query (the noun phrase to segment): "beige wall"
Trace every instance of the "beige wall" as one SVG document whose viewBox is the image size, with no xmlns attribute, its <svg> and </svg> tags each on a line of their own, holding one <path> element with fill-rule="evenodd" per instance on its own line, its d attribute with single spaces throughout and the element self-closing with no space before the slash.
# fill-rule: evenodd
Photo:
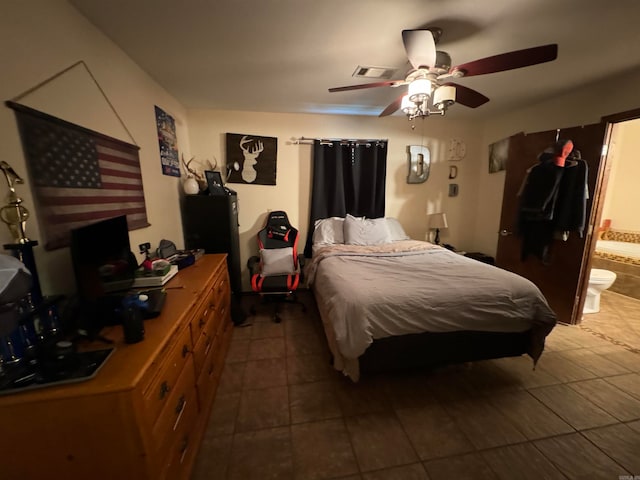
<svg viewBox="0 0 640 480">
<path fill-rule="evenodd" d="M 443 241 L 452 243 L 461 248 L 472 249 L 474 244 L 472 226 L 477 195 L 475 180 L 478 176 L 480 136 L 476 127 L 469 123 L 434 117 L 418 123 L 414 132 L 405 119 L 314 115 L 286 115 L 262 113 L 199 111 L 188 112 L 140 69 L 116 46 L 63 0 L 31 0 L 3 5 L 0 17 L 0 57 L 4 70 L 0 91 L 3 99 L 12 99 L 80 60 L 84 60 L 132 136 L 132 140 L 83 66 L 73 69 L 19 101 L 24 104 L 58 117 L 139 145 L 148 215 L 151 227 L 130 232 L 132 248 L 148 240 L 154 247 L 164 237 L 183 247 L 180 207 L 181 185 L 179 179 L 161 175 L 153 105 L 159 106 L 176 118 L 179 149 L 188 159 L 194 154 L 198 160 L 217 158 L 219 163 L 224 163 L 224 133 L 231 132 L 278 137 L 278 173 L 276 186 L 233 185 L 239 194 L 243 265 L 255 251 L 254 238 L 268 210 L 286 209 L 306 238 L 310 193 L 311 146 L 287 143 L 293 137 L 388 138 L 387 215 L 398 217 L 412 237 L 422 239 L 426 235 L 426 212 L 445 211 L 451 228 L 442 234 Z M 29 237 L 39 240 L 38 215 L 30 189 L 27 170 L 12 109 L 0 109 L 0 158 L 10 163 L 28 182 L 17 189 L 32 214 L 27 225 Z M 68 248 L 48 252 L 40 245 L 34 251 L 43 289 L 46 294 L 71 292 L 74 288 Z M 432 149 L 431 177 L 424 184 L 408 185 L 406 145 L 423 143 Z M 458 163 L 460 194 L 454 198 L 447 197 L 449 165 L 445 156 L 446 145 L 451 138 L 460 138 L 468 144 L 468 157 Z M 4 244 L 12 241 L 7 228 L 0 226 L 0 239 Z"/>
<path fill-rule="evenodd" d="M 292 145 L 292 139 L 300 136 L 322 138 L 389 138 L 387 161 L 386 213 L 399 219 L 410 237 L 423 240 L 427 231 L 426 213 L 441 211 L 446 212 L 450 229 L 441 233 L 442 242 L 451 243 L 462 249 L 472 249 L 475 243 L 472 228 L 477 200 L 475 179 L 482 159 L 478 154 L 480 138 L 474 125 L 466 122 L 454 122 L 444 118 L 429 118 L 424 121 L 424 140 L 422 136 L 422 122 L 418 121 L 414 132 L 405 118 L 387 118 L 326 115 L 308 115 L 199 110 L 192 110 L 188 112 L 190 141 L 193 154 L 198 158 L 216 158 L 223 164 L 225 156 L 225 133 L 238 133 L 274 137 L 278 139 L 277 177 L 275 186 L 232 184 L 228 186 L 238 192 L 241 254 L 243 273 L 243 289 L 249 289 L 246 259 L 257 252 L 256 233 L 263 227 L 267 211 L 283 209 L 288 212 L 290 220 L 301 232 L 301 240 L 305 242 L 309 217 L 312 145 Z M 429 179 L 423 184 L 407 184 L 408 164 L 406 145 L 420 145 L 422 141 L 431 149 L 432 164 Z M 461 162 L 447 162 L 446 145 L 451 138 L 463 139 L 467 144 L 468 155 Z M 449 165 L 458 166 L 459 196 L 448 197 Z"/>
<path fill-rule="evenodd" d="M 640 80 L 640 70 L 608 79 L 606 85 L 606 101 L 601 98 L 604 91 L 602 84 L 588 86 L 529 107 L 515 110 L 511 113 L 487 120 L 483 127 L 483 138 L 480 149 L 486 153 L 491 143 L 519 132 L 527 133 L 597 123 L 604 116 L 633 109 L 640 108 L 640 89 L 636 88 Z M 505 172 L 489 174 L 487 168 L 482 168 L 478 181 L 479 204 L 476 217 L 475 230 L 475 237 L 478 249 L 487 253 L 495 254 L 498 236 Z M 630 203 L 627 209 L 633 208 Z"/>
<path fill-rule="evenodd" d="M 613 147 L 611 163 L 611 169 L 602 214 L 602 219 L 611 219 L 613 228 L 640 232 L 640 215 L 637 208 L 640 203 L 640 162 L 637 158 L 640 154 L 640 120 L 634 120 L 616 125 L 612 141 Z"/>
<path fill-rule="evenodd" d="M 130 233 L 132 247 L 149 240 L 154 246 L 164 237 L 183 245 L 179 204 L 181 188 L 179 179 L 161 175 L 153 106 L 158 105 L 177 119 L 179 148 L 188 159 L 193 154 L 199 159 L 216 157 L 220 163 L 224 162 L 224 133 L 229 132 L 278 137 L 278 174 L 276 186 L 232 185 L 239 193 L 242 261 L 255 252 L 254 238 L 268 210 L 285 208 L 306 237 L 310 192 L 311 146 L 288 144 L 292 137 L 388 138 L 387 215 L 398 217 L 411 237 L 421 239 L 426 235 L 426 212 L 445 211 L 451 227 L 442 234 L 443 241 L 464 249 L 495 253 L 504 173 L 488 174 L 487 155 L 489 143 L 521 131 L 534 131 L 597 122 L 600 116 L 640 106 L 639 72 L 608 79 L 606 102 L 601 101 L 602 85 L 597 85 L 489 120 L 485 123 L 453 121 L 448 118 L 430 118 L 412 130 L 405 119 L 398 117 L 387 118 L 210 111 L 187 111 L 110 41 L 63 0 L 31 0 L 27 2 L 4 2 L 0 8 L 0 58 L 3 70 L 0 92 L 3 99 L 11 99 L 81 59 L 85 61 L 139 146 L 150 227 Z M 24 104 L 127 141 L 131 139 L 85 71 L 76 68 L 20 101 Z M 40 245 L 36 250 L 36 259 L 45 293 L 69 292 L 74 288 L 67 248 L 47 253 Z M 13 112 L 7 107 L 0 110 L 0 159 L 9 162 L 23 177 L 28 177 Z M 422 143 L 431 148 L 433 163 L 429 180 L 424 184 L 408 185 L 406 145 Z M 450 138 L 461 138 L 467 142 L 467 157 L 458 163 L 460 194 L 456 198 L 447 197 L 449 165 L 444 152 Z M 28 183 L 17 189 L 33 215 L 28 224 L 28 234 L 35 239 L 40 238 L 37 213 Z M 0 241 L 6 243 L 12 240 L 7 229 L 0 225 Z"/>
<path fill-rule="evenodd" d="M 130 232 L 131 245 L 136 253 L 138 244 L 148 241 L 155 245 L 163 238 L 175 239 L 181 245 L 181 219 L 179 208 L 180 183 L 177 178 L 162 175 L 154 114 L 154 104 L 176 117 L 178 140 L 181 150 L 189 151 L 185 110 L 110 41 L 64 1 L 54 0 L 4 1 L 0 9 L 0 64 L 3 70 L 0 85 L 0 99 L 12 99 L 80 60 L 84 60 L 139 146 L 148 216 L 151 227 Z M 133 142 L 87 72 L 79 66 L 26 97 L 19 102 L 50 114 L 126 141 Z M 27 224 L 27 233 L 33 240 L 41 239 L 38 224 L 38 213 L 31 195 L 27 172 L 13 111 L 4 106 L 0 111 L 0 159 L 9 163 L 28 182 L 16 189 L 32 215 Z M 70 265 L 69 248 L 46 252 L 41 245 L 35 248 L 36 261 L 43 291 L 49 294 L 73 291 L 75 287 Z M 6 226 L 0 225 L 1 244 L 13 242 Z M 3 179 L 0 191 L 4 199 L 7 189 Z"/>
</svg>

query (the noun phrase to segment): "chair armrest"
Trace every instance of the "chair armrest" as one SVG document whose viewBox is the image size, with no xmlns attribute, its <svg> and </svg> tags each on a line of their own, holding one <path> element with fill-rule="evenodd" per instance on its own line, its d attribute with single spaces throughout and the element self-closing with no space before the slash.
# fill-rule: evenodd
<svg viewBox="0 0 640 480">
<path fill-rule="evenodd" d="M 247 264 L 247 266 L 251 275 L 253 275 L 259 271 L 260 257 L 258 256 L 252 256 L 248 259 Z"/>
</svg>

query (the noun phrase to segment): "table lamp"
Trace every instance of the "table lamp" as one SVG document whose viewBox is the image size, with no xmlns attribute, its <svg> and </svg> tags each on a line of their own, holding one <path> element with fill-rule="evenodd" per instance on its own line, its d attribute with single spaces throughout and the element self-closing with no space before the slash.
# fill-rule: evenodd
<svg viewBox="0 0 640 480">
<path fill-rule="evenodd" d="M 445 213 L 434 213 L 428 215 L 429 219 L 429 228 L 436 231 L 435 236 L 434 243 L 439 245 L 440 241 L 439 235 L 440 229 L 444 228 L 448 228 L 447 219 Z"/>
</svg>

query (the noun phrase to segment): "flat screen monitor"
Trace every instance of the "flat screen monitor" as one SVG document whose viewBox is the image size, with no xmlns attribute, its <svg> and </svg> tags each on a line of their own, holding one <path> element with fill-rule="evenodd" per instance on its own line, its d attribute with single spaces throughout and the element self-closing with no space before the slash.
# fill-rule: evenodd
<svg viewBox="0 0 640 480">
<path fill-rule="evenodd" d="M 137 261 L 131 250 L 126 215 L 116 217 L 104 220 L 75 229 L 71 231 L 71 254 L 79 298 L 83 301 L 94 302 L 105 296 L 130 289 L 133 284 L 137 267 Z"/>
</svg>

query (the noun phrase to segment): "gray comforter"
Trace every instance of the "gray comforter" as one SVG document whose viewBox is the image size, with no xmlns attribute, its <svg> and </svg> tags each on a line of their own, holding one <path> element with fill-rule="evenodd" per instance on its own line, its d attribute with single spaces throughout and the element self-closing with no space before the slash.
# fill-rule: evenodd
<svg viewBox="0 0 640 480">
<path fill-rule="evenodd" d="M 306 267 L 307 282 L 314 290 L 326 330 L 333 353 L 347 359 L 357 359 L 375 339 L 391 336 L 425 332 L 476 331 L 499 332 L 519 332 L 532 329 L 534 341 L 529 353 L 536 361 L 542 352 L 545 338 L 556 323 L 556 317 L 538 288 L 530 281 L 513 273 L 471 259 L 426 242 L 409 240 L 377 246 L 336 245 L 317 249 Z"/>
</svg>

